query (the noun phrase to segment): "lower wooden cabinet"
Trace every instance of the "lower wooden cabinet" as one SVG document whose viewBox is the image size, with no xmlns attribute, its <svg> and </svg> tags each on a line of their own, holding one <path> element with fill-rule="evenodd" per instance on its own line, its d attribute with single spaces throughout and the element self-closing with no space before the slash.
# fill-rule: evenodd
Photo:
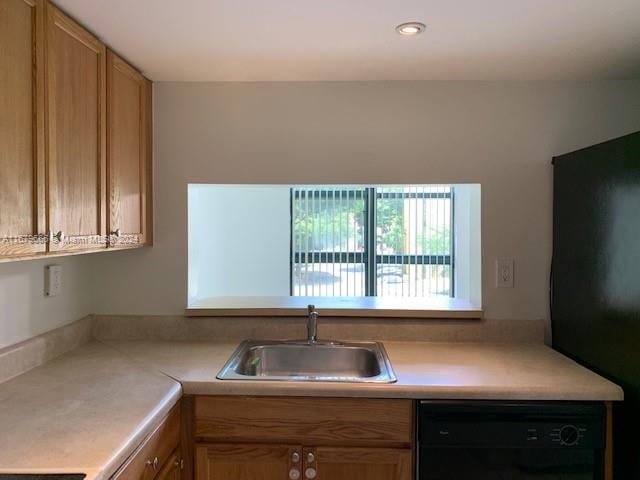
<svg viewBox="0 0 640 480">
<path fill-rule="evenodd" d="M 196 480 L 364 480 L 411 480 L 411 449 L 403 449 L 331 447 L 306 447 L 287 445 L 235 444 L 214 444 L 210 445 L 197 445 L 196 450 Z"/>
<path fill-rule="evenodd" d="M 402 399 L 330 398 L 308 397 L 199 396 L 195 398 L 194 435 L 199 438 L 207 439 L 207 443 L 276 443 L 297 445 L 399 448 L 411 448 L 414 426 L 412 400 Z"/>
<path fill-rule="evenodd" d="M 181 406 L 179 402 L 161 422 L 158 426 L 142 443 L 113 476 L 111 480 L 157 480 L 162 473 L 164 479 L 171 480 L 178 480 L 180 473 L 173 472 L 177 461 L 177 469 L 181 470 L 180 441 L 181 417 Z"/>
<path fill-rule="evenodd" d="M 412 454 L 410 449 L 357 448 L 341 447 L 308 447 L 285 445 L 240 444 L 201 444 L 196 447 L 196 480 L 360 480 L 411 480 L 412 470 Z"/>
<path fill-rule="evenodd" d="M 297 479 L 290 476 L 290 471 L 297 468 L 298 476 L 297 478 L 301 478 L 301 447 L 282 445 L 240 444 L 217 444 L 215 445 L 197 445 L 196 450 L 196 479 L 201 480 L 277 480 Z M 297 454 L 297 467 L 294 461 Z"/>
<path fill-rule="evenodd" d="M 155 480 L 180 480 L 182 473 L 183 461 L 180 449 L 178 448 L 171 454 L 162 467 L 155 478 Z"/>
<path fill-rule="evenodd" d="M 314 478 L 318 480 L 411 480 L 412 470 L 412 451 L 407 449 L 355 448 L 331 447 L 318 447 L 314 448 L 305 448 L 303 456 L 305 463 L 304 467 L 305 479 Z M 310 468 L 314 471 L 309 475 L 305 475 Z"/>
<path fill-rule="evenodd" d="M 411 480 L 413 473 L 413 444 L 414 406 L 412 400 L 293 397 L 263 397 L 203 396 L 194 398 L 192 415 L 193 439 L 195 451 L 194 466 L 196 480 Z"/>
</svg>

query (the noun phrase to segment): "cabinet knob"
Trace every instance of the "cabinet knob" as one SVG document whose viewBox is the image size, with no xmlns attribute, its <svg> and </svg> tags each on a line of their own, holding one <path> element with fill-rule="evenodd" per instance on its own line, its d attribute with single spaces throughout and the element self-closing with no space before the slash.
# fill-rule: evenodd
<svg viewBox="0 0 640 480">
<path fill-rule="evenodd" d="M 159 460 L 157 456 L 152 460 L 148 460 L 144 463 L 149 466 L 150 466 L 155 470 L 158 468 Z"/>
<path fill-rule="evenodd" d="M 293 452 L 291 456 L 291 461 L 294 463 L 298 463 L 300 460 L 300 453 L 298 452 Z"/>
<path fill-rule="evenodd" d="M 300 470 L 296 468 L 293 468 L 289 470 L 289 479 L 292 480 L 298 480 L 300 477 Z"/>
<path fill-rule="evenodd" d="M 317 476 L 317 472 L 316 469 L 310 467 L 305 470 L 305 478 L 310 480 L 315 478 Z"/>
<path fill-rule="evenodd" d="M 307 463 L 313 463 L 315 460 L 315 456 L 312 452 L 308 452 L 306 456 L 306 459 Z"/>
</svg>

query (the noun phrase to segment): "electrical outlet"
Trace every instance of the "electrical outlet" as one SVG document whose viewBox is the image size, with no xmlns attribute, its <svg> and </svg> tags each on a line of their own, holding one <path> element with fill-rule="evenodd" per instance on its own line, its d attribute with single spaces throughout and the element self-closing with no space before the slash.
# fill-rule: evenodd
<svg viewBox="0 0 640 480">
<path fill-rule="evenodd" d="M 514 259 L 496 259 L 496 288 L 514 288 Z"/>
<path fill-rule="evenodd" d="M 59 265 L 50 265 L 45 267 L 45 295 L 49 297 L 53 297 L 58 295 L 61 293 L 62 285 L 62 267 Z"/>
</svg>

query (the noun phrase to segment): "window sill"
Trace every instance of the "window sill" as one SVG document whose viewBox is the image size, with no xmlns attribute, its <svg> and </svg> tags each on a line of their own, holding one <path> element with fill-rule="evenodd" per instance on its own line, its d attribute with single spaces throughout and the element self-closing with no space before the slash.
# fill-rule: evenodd
<svg viewBox="0 0 640 480">
<path fill-rule="evenodd" d="M 214 316 L 306 316 L 308 304 L 314 304 L 323 316 L 332 317 L 380 317 L 442 319 L 482 319 L 483 313 L 479 307 L 466 300 L 447 298 L 394 298 L 372 297 L 217 297 L 199 300 L 185 309 L 185 315 L 193 317 Z"/>
</svg>

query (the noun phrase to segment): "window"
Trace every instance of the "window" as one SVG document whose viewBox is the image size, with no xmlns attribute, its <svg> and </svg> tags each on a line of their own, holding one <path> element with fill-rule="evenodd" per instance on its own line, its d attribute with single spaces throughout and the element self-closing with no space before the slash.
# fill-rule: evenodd
<svg viewBox="0 0 640 480">
<path fill-rule="evenodd" d="M 454 247 L 452 223 L 454 212 L 454 188 L 450 186 L 382 186 L 368 187 L 352 186 L 291 188 L 291 295 L 298 296 L 395 296 L 421 297 L 438 295 L 454 296 Z"/>
<path fill-rule="evenodd" d="M 188 305 L 201 305 L 212 299 L 232 297 L 355 297 L 422 298 L 466 300 L 480 306 L 480 184 L 428 185 L 224 185 L 190 184 L 188 190 Z"/>
</svg>

